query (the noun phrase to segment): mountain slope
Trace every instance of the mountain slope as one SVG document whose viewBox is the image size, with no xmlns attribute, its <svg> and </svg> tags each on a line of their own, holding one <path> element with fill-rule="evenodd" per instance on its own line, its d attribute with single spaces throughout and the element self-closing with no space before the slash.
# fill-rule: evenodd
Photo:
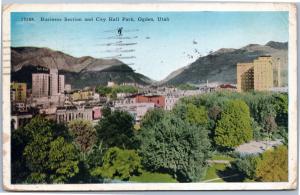
<svg viewBox="0 0 300 195">
<path fill-rule="evenodd" d="M 55 51 L 47 48 L 25 47 L 12 47 L 11 50 L 12 74 L 12 81 L 26 82 L 31 86 L 31 74 L 34 72 L 39 72 L 39 67 L 52 68 L 57 68 L 61 74 L 62 73 L 66 75 L 66 83 L 70 83 L 75 88 L 81 88 L 87 86 L 94 86 L 100 84 L 106 84 L 110 79 L 118 83 L 125 82 L 136 82 L 140 84 L 148 84 L 152 82 L 150 79 L 143 75 L 134 72 L 132 68 L 120 61 L 115 59 L 99 59 L 88 56 L 77 58 L 59 51 Z"/>
<path fill-rule="evenodd" d="M 171 84 L 190 83 L 197 84 L 204 83 L 208 80 L 209 82 L 232 83 L 236 83 L 236 64 L 239 62 L 249 62 L 253 60 L 262 55 L 270 55 L 279 60 L 281 64 L 281 73 L 283 85 L 287 85 L 287 72 L 288 44 L 287 42 L 283 43 L 271 41 L 266 44 L 267 45 L 250 44 L 246 46 L 239 49 L 227 49 L 223 48 L 209 55 L 199 58 L 194 62 L 189 65 L 179 69 L 173 72 L 165 79 L 160 83 L 167 84 Z"/>
</svg>

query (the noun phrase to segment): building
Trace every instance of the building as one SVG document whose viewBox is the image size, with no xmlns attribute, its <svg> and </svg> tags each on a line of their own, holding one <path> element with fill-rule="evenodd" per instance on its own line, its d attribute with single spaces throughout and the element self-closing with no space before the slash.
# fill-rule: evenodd
<svg viewBox="0 0 300 195">
<path fill-rule="evenodd" d="M 19 113 L 16 115 L 12 115 L 11 118 L 11 130 L 14 130 L 19 128 L 20 127 L 24 126 L 29 123 L 32 117 L 32 114 L 26 113 Z"/>
<path fill-rule="evenodd" d="M 63 75 L 59 75 L 58 80 L 59 78 L 58 83 L 58 92 L 62 94 L 64 93 L 65 89 L 65 76 Z"/>
<path fill-rule="evenodd" d="M 71 101 L 75 101 L 88 100 L 93 100 L 94 98 L 94 92 L 92 90 L 88 90 L 86 91 L 75 91 L 70 95 L 71 97 Z"/>
<path fill-rule="evenodd" d="M 33 73 L 32 76 L 32 93 L 33 97 L 37 97 L 37 98 L 41 97 L 52 96 L 56 96 L 62 93 L 64 93 L 65 87 L 65 79 L 64 75 L 59 75 L 57 69 L 50 69 L 49 74 L 45 73 Z"/>
<path fill-rule="evenodd" d="M 232 91 L 233 92 L 237 90 L 236 86 L 229 84 L 222 84 L 220 85 L 216 88 L 214 89 L 217 91 Z"/>
<path fill-rule="evenodd" d="M 112 81 L 108 81 L 107 86 L 108 87 L 114 87 L 116 84 Z"/>
<path fill-rule="evenodd" d="M 49 74 L 43 73 L 33 73 L 32 76 L 32 96 L 35 97 L 39 98 L 40 97 L 44 97 L 49 96 Z"/>
<path fill-rule="evenodd" d="M 27 88 L 27 87 L 26 83 L 20 83 L 15 82 L 11 83 L 11 100 L 14 101 L 22 102 L 26 100 Z"/>
<path fill-rule="evenodd" d="M 56 113 L 56 117 L 57 123 L 66 123 L 73 120 L 79 119 L 83 119 L 91 121 L 93 120 L 93 112 L 92 108 L 88 107 L 83 107 L 69 106 L 66 106 L 62 107 L 57 107 Z"/>
<path fill-rule="evenodd" d="M 172 110 L 176 103 L 179 99 L 179 98 L 180 97 L 176 96 L 169 95 L 165 97 L 165 104 L 164 109 L 167 110 Z"/>
<path fill-rule="evenodd" d="M 49 93 L 51 97 L 52 96 L 58 95 L 58 91 L 59 93 L 58 89 L 59 85 L 58 82 L 59 84 L 58 70 L 56 69 L 50 69 L 49 77 L 50 81 L 49 79 L 50 83 L 50 89 Z"/>
<path fill-rule="evenodd" d="M 155 107 L 161 108 L 165 108 L 165 97 L 161 95 L 137 95 L 135 98 L 136 103 L 154 103 Z"/>
<path fill-rule="evenodd" d="M 271 56 L 260 56 L 252 62 L 246 63 L 238 63 L 237 66 L 237 88 L 238 92 L 255 90 L 260 91 L 266 91 L 272 89 L 273 87 L 277 87 L 280 86 L 280 65 L 278 62 L 279 60 L 275 61 Z"/>
<path fill-rule="evenodd" d="M 70 93 L 72 89 L 71 86 L 71 84 L 65 84 L 65 88 L 64 86 L 66 92 Z"/>
<path fill-rule="evenodd" d="M 137 124 L 138 123 L 139 123 L 143 117 L 148 111 L 149 110 L 154 108 L 156 104 L 149 102 L 146 103 L 132 103 L 126 104 L 128 103 L 123 104 L 119 104 L 115 105 L 113 109 L 118 110 L 126 111 L 127 112 L 131 114 L 134 118 Z"/>
</svg>

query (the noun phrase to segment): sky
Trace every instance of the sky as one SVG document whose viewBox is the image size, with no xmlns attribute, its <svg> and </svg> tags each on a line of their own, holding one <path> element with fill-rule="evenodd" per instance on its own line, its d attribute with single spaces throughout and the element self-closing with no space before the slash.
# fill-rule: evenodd
<svg viewBox="0 0 300 195">
<path fill-rule="evenodd" d="M 274 11 L 264 12 L 211 12 L 203 11 L 201 12 L 82 12 L 15 12 L 11 13 L 11 42 L 13 47 L 28 46 L 41 47 L 45 47 L 61 51 L 75 57 L 90 56 L 97 58 L 105 58 L 118 57 L 122 54 L 122 61 L 129 64 L 136 72 L 141 73 L 155 80 L 162 80 L 172 72 L 195 61 L 200 56 L 205 56 L 211 51 L 215 51 L 221 48 L 240 48 L 249 44 L 265 44 L 269 41 L 275 41 L 284 42 L 288 41 L 288 12 L 278 12 Z M 132 44 L 127 46 L 106 45 L 106 44 L 119 42 Z M 61 21 L 42 21 L 42 18 L 51 18 Z M 64 21 L 65 17 L 69 19 L 77 18 L 82 21 L 73 21 L 75 20 Z M 108 21 L 109 17 L 119 18 L 119 21 Z M 166 21 L 158 21 L 157 17 L 163 17 L 169 19 Z M 122 27 L 122 35 L 119 37 L 117 29 Z M 123 17 L 127 18 L 131 18 L 135 21 L 123 21 Z M 143 21 L 140 19 L 153 18 L 154 21 Z M 119 49 L 124 50 L 130 52 L 120 52 Z M 98 21 L 100 18 L 107 20 Z"/>
</svg>

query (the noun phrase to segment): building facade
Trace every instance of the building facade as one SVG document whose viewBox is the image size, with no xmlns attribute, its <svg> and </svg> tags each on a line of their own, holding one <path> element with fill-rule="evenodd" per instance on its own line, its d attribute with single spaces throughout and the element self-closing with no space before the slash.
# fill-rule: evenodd
<svg viewBox="0 0 300 195">
<path fill-rule="evenodd" d="M 44 97 L 49 96 L 49 74 L 43 73 L 33 73 L 32 76 L 32 96 L 35 97 Z"/>
<path fill-rule="evenodd" d="M 83 107 L 79 108 L 74 106 L 71 106 L 67 107 L 58 107 L 56 111 L 56 117 L 57 123 L 66 123 L 73 120 L 79 119 L 83 119 L 91 121 L 93 120 L 93 112 L 92 108 Z"/>
<path fill-rule="evenodd" d="M 19 83 L 13 82 L 11 85 L 11 100 L 14 101 L 20 101 L 22 102 L 26 100 L 27 88 L 27 87 L 26 83 Z"/>
<path fill-rule="evenodd" d="M 58 80 L 58 92 L 62 94 L 63 92 L 64 94 L 65 88 L 65 76 L 63 75 L 59 75 Z"/>
<path fill-rule="evenodd" d="M 244 91 L 249 91 L 253 90 L 260 91 L 266 91 L 272 89 L 273 87 L 277 87 L 280 86 L 280 64 L 278 64 L 278 60 L 276 61 L 270 56 L 261 56 L 256 59 L 252 62 L 248 63 L 238 63 L 237 66 L 237 91 L 241 92 Z"/>
<path fill-rule="evenodd" d="M 58 95 L 58 86 L 59 88 L 58 83 L 59 79 L 58 78 L 58 70 L 56 69 L 50 69 L 49 77 L 50 79 L 50 96 Z"/>
</svg>

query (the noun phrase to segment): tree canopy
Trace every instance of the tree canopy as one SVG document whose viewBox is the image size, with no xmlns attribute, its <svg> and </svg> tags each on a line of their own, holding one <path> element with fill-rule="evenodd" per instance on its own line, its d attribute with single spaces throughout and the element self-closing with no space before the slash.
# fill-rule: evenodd
<svg viewBox="0 0 300 195">
<path fill-rule="evenodd" d="M 92 171 L 92 175 L 95 176 L 99 176 L 103 178 L 113 179 L 128 180 L 131 176 L 135 175 L 139 175 L 141 172 L 141 159 L 138 155 L 134 150 L 123 150 L 119 148 L 115 147 L 111 147 L 113 148 L 108 149 L 106 153 L 104 154 L 103 159 L 103 164 L 101 167 L 97 167 Z"/>
<path fill-rule="evenodd" d="M 91 122 L 91 121 L 86 120 L 82 119 L 78 119 L 69 122 L 68 127 L 70 133 L 73 137 L 75 143 L 83 153 L 87 153 L 95 143 L 96 141 L 96 131 Z"/>
<path fill-rule="evenodd" d="M 132 149 L 136 147 L 135 144 L 134 122 L 134 118 L 128 113 L 124 111 L 118 111 L 120 110 L 112 111 L 108 110 L 103 113 L 103 117 L 102 118 L 96 126 L 95 128 L 96 128 L 98 140 L 102 142 L 104 148 L 117 147 L 127 149 Z"/>
<path fill-rule="evenodd" d="M 247 105 L 244 101 L 240 100 L 231 100 L 226 103 L 224 108 L 221 114 L 221 118 L 217 122 L 215 132 L 215 137 L 214 139 L 217 145 L 224 147 L 230 147 L 228 148 L 234 147 L 249 141 L 253 139 L 253 130 L 252 130 L 250 114 L 249 109 Z"/>
<path fill-rule="evenodd" d="M 183 120 L 172 113 L 163 112 L 159 110 L 153 110 L 147 113 L 143 121 L 138 135 L 141 146 L 140 145 L 139 153 L 141 156 L 143 165 L 148 171 L 168 173 L 178 180 L 184 182 L 199 181 L 204 172 L 205 162 L 209 155 L 210 147 L 210 143 L 208 137 L 208 133 L 206 129 L 189 123 Z"/>
<path fill-rule="evenodd" d="M 256 169 L 256 176 L 260 181 L 269 182 L 279 182 L 288 181 L 288 150 L 286 146 L 281 145 L 274 149 L 268 150 L 262 154 L 261 158 L 262 159 L 258 161 Z"/>
</svg>

